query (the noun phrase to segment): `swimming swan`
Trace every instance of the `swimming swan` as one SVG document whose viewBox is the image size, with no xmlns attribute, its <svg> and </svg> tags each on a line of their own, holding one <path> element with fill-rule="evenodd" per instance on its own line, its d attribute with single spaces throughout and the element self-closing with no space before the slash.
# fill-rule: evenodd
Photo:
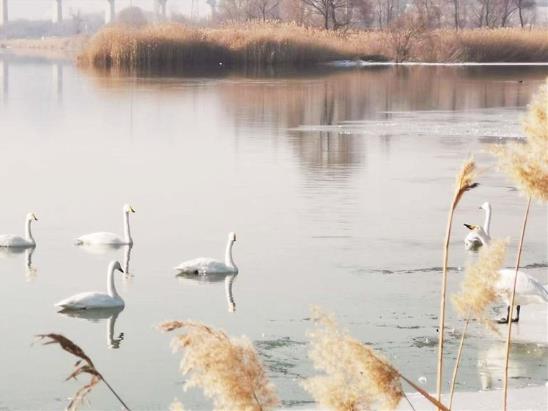
<svg viewBox="0 0 548 411">
<path fill-rule="evenodd" d="M 517 315 L 516 318 L 512 318 L 512 322 L 519 322 L 520 310 L 521 305 L 540 303 L 548 303 L 548 290 L 541 284 L 531 276 L 522 271 L 518 271 L 517 276 L 515 299 L 516 311 Z M 498 323 L 507 323 L 510 316 L 510 311 L 511 293 L 513 285 L 515 273 L 515 269 L 502 269 L 498 271 L 499 278 L 495 286 L 501 299 L 507 304 L 507 317 L 499 320 Z M 480 238 L 484 245 L 490 244 L 490 238 L 486 235 L 485 231 L 481 226 L 464 224 L 468 228 L 474 231 Z"/>
<path fill-rule="evenodd" d="M 209 258 L 203 258 L 205 257 L 198 258 L 184 262 L 175 268 L 179 273 L 194 274 L 198 274 L 202 275 L 211 274 L 237 273 L 238 269 L 233 260 L 232 253 L 232 249 L 233 245 L 236 240 L 236 236 L 235 233 L 231 232 L 228 237 L 228 241 L 225 254 L 225 262 L 223 262 Z"/>
<path fill-rule="evenodd" d="M 85 292 L 74 295 L 55 304 L 55 305 L 63 310 L 81 310 L 120 307 L 124 307 L 124 301 L 117 293 L 114 282 L 114 271 L 118 271 L 123 272 L 121 265 L 118 261 L 112 261 L 109 265 L 107 275 L 107 293 L 93 292 Z"/>
<path fill-rule="evenodd" d="M 131 235 L 129 224 L 129 213 L 135 213 L 135 210 L 130 205 L 126 204 L 123 208 L 124 222 L 124 239 L 114 233 L 106 232 L 100 232 L 84 235 L 75 240 L 76 245 L 81 245 L 102 244 L 115 246 L 128 245 L 132 245 L 133 241 Z"/>
<path fill-rule="evenodd" d="M 479 249 L 484 243 L 480 237 L 476 232 L 472 230 L 466 237 L 464 241 L 466 249 L 474 251 Z M 483 229 L 487 237 L 490 239 L 490 227 L 492 211 L 491 206 L 489 202 L 485 202 L 479 207 L 485 211 L 485 219 Z"/>
<path fill-rule="evenodd" d="M 32 235 L 31 230 L 31 225 L 32 221 L 39 221 L 34 213 L 27 213 L 25 221 L 25 227 L 26 239 L 19 236 L 11 235 L 0 235 L 0 247 L 26 248 L 35 247 L 36 243 Z"/>
</svg>

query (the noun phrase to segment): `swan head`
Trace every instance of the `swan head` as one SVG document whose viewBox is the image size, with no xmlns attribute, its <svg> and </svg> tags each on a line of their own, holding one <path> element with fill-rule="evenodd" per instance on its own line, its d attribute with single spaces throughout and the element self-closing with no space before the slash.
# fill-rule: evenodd
<svg viewBox="0 0 548 411">
<path fill-rule="evenodd" d="M 484 202 L 479 208 L 483 210 L 487 211 L 491 209 L 490 203 L 488 202 Z"/>
<path fill-rule="evenodd" d="M 465 224 L 464 225 L 465 227 L 472 231 L 477 233 L 480 237 L 485 237 L 483 238 L 489 239 L 489 236 L 485 231 L 482 226 L 477 225 Z"/>
<path fill-rule="evenodd" d="M 113 271 L 119 271 L 123 273 L 124 273 L 124 270 L 122 269 L 121 264 L 117 261 L 112 261 L 110 264 L 110 270 Z"/>
<path fill-rule="evenodd" d="M 135 213 L 135 211 L 132 206 L 128 205 L 130 204 L 125 204 L 123 208 L 124 213 L 128 214 L 131 213 Z"/>
<path fill-rule="evenodd" d="M 232 232 L 230 232 L 229 235 L 229 241 L 234 242 L 236 242 L 236 233 Z"/>
<path fill-rule="evenodd" d="M 26 221 L 38 221 L 38 219 L 35 213 L 33 212 L 26 214 Z"/>
</svg>

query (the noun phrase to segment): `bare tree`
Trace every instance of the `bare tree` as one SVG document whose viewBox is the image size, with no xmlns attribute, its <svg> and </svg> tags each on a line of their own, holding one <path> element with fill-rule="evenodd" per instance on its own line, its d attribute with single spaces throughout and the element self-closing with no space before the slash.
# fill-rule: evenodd
<svg viewBox="0 0 548 411">
<path fill-rule="evenodd" d="M 351 9 L 349 0 L 302 0 L 303 4 L 311 9 L 315 13 L 321 16 L 323 21 L 323 26 L 326 30 L 332 28 L 336 30 L 342 27 L 346 27 L 350 23 L 351 17 Z"/>
<path fill-rule="evenodd" d="M 525 21 L 525 16 L 529 11 L 532 15 L 536 9 L 536 1 L 534 0 L 514 0 L 515 4 L 516 2 L 516 7 L 518 11 L 520 26 L 523 28 L 525 25 L 526 19 Z"/>
<path fill-rule="evenodd" d="M 268 19 L 278 19 L 279 15 L 279 10 L 280 0 L 250 0 L 247 9 L 248 17 L 255 19 L 259 19 L 264 22 Z"/>
</svg>

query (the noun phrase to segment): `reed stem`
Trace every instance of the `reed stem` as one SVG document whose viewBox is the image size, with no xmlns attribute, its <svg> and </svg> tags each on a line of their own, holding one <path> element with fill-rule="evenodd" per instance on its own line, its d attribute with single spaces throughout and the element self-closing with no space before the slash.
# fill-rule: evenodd
<svg viewBox="0 0 548 411">
<path fill-rule="evenodd" d="M 512 319 L 514 310 L 516 289 L 518 272 L 520 265 L 525 232 L 529 213 L 532 199 L 529 195 L 521 230 L 520 240 L 517 253 L 516 261 L 516 265 L 512 290 L 508 318 L 508 325 L 506 343 L 506 347 L 503 384 L 503 407 L 504 411 L 507 411 L 508 401 L 508 374 L 510 350 L 511 346 L 511 341 Z"/>
<path fill-rule="evenodd" d="M 465 337 L 470 320 L 470 316 L 468 315 L 465 321 L 460 342 L 457 356 L 455 365 L 453 371 L 452 378 L 450 386 L 449 403 L 449 409 L 451 409 L 454 395 L 454 390 L 462 354 L 464 343 Z"/>
<path fill-rule="evenodd" d="M 452 223 L 457 200 L 456 195 L 451 204 L 451 208 L 449 214 L 446 231 L 443 257 L 442 282 L 440 303 L 439 326 L 439 338 L 438 347 L 437 370 L 436 393 L 436 397 L 439 402 L 441 400 L 443 365 L 444 343 L 445 316 L 446 306 L 447 280 L 447 276 L 448 254 Z"/>
<path fill-rule="evenodd" d="M 130 409 L 125 403 L 122 399 L 112 387 L 101 374 L 100 377 L 101 379 L 105 384 L 108 388 L 118 400 L 122 405 L 125 409 L 127 411 L 131 411 Z"/>
</svg>

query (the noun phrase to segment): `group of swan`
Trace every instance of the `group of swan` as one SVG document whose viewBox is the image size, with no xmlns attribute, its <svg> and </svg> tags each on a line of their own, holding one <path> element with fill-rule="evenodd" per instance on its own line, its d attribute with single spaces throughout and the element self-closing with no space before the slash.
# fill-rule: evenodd
<svg viewBox="0 0 548 411">
<path fill-rule="evenodd" d="M 518 322 L 520 314 L 521 305 L 540 303 L 548 303 L 548 292 L 547 288 L 523 271 L 518 271 L 517 275 L 515 301 L 516 309 L 516 318 L 511 319 L 512 322 Z M 465 240 L 465 247 L 469 250 L 476 250 L 483 246 L 488 246 L 491 240 L 490 233 L 490 227 L 492 210 L 490 203 L 486 202 L 479 208 L 485 210 L 485 221 L 483 227 L 478 225 L 464 224 L 470 231 Z M 507 323 L 510 316 L 511 292 L 514 283 L 515 269 L 502 269 L 498 271 L 499 277 L 496 287 L 501 297 L 507 305 L 507 317 L 499 320 L 498 323 Z"/>
<path fill-rule="evenodd" d="M 113 261 L 108 265 L 107 276 L 107 292 L 85 292 L 77 294 L 60 301 L 54 305 L 64 310 L 85 310 L 107 308 L 123 308 L 125 303 L 116 290 L 114 278 L 115 271 L 124 272 L 118 261 Z M 225 262 L 203 257 L 184 262 L 175 268 L 180 274 L 204 275 L 213 274 L 234 275 L 238 273 L 238 269 L 233 259 L 232 252 L 233 245 L 236 240 L 236 235 L 232 231 L 229 235 L 225 255 Z M 84 235 L 76 239 L 75 245 L 106 246 L 117 247 L 126 245 L 131 247 L 133 243 L 129 221 L 129 214 L 136 212 L 131 206 L 126 204 L 123 208 L 124 228 L 124 237 L 108 232 L 98 232 Z M 35 213 L 29 213 L 26 218 L 26 238 L 12 235 L 0 235 L 0 247 L 17 248 L 34 248 L 36 244 L 31 232 L 31 221 L 38 221 Z"/>
</svg>

